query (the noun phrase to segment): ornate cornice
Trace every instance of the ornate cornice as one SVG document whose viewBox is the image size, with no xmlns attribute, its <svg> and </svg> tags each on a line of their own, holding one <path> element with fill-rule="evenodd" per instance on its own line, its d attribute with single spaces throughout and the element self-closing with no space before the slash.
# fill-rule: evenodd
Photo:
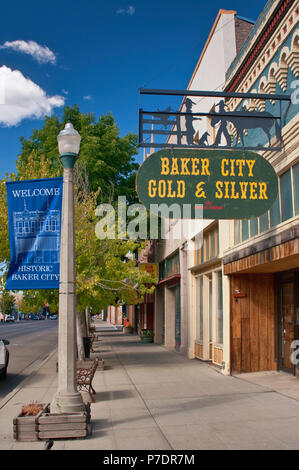
<svg viewBox="0 0 299 470">
<path fill-rule="evenodd" d="M 239 63 L 238 70 L 232 74 L 230 82 L 225 86 L 225 91 L 231 92 L 235 91 L 263 49 L 266 46 L 274 32 L 290 8 L 293 4 L 293 0 L 281 0 L 281 1 L 269 19 L 253 45 L 248 53 L 243 60 Z"/>
</svg>

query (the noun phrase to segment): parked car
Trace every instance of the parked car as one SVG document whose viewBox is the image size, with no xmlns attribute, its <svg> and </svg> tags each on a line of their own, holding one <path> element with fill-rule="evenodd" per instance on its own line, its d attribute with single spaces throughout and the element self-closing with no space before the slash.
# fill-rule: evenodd
<svg viewBox="0 0 299 470">
<path fill-rule="evenodd" d="M 12 315 L 7 315 L 6 318 L 6 320 L 4 321 L 9 322 L 14 322 L 15 320 L 14 316 Z"/>
<path fill-rule="evenodd" d="M 51 315 L 50 316 L 50 320 L 57 320 L 58 318 L 59 317 L 55 314 Z"/>
<path fill-rule="evenodd" d="M 38 314 L 34 314 L 31 318 L 33 320 L 40 320 L 40 318 Z"/>
<path fill-rule="evenodd" d="M 1 378 L 5 378 L 7 374 L 7 369 L 9 361 L 9 352 L 6 347 L 9 343 L 9 341 L 5 339 L 1 339 L 0 342 L 0 376 Z"/>
</svg>

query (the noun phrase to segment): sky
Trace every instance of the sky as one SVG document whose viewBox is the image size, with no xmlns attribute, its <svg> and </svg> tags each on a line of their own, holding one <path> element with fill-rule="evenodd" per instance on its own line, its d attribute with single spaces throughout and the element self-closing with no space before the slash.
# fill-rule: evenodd
<svg viewBox="0 0 299 470">
<path fill-rule="evenodd" d="M 143 87 L 161 89 L 186 89 L 219 9 L 236 10 L 240 16 L 255 21 L 266 4 L 266 0 L 252 0 L 248 3 L 241 0 L 154 0 L 150 2 L 143 0 L 92 0 L 65 2 L 54 0 L 48 2 L 15 0 L 14 2 L 3 2 L 1 7 L 0 52 L 0 177 L 15 170 L 15 162 L 21 149 L 20 137 L 30 138 L 33 130 L 42 128 L 44 116 L 62 115 L 63 106 L 77 104 L 82 112 L 94 112 L 96 118 L 109 112 L 113 114 L 122 136 L 130 132 L 138 134 L 138 110 L 143 104 L 138 90 Z M 136 161 L 141 161 L 144 150 L 140 149 Z"/>
</svg>

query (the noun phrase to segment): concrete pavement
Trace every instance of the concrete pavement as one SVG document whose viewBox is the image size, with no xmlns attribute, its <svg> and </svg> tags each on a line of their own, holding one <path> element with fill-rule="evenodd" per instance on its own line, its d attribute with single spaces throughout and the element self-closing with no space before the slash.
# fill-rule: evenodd
<svg viewBox="0 0 299 470">
<path fill-rule="evenodd" d="M 226 377 L 200 361 L 188 359 L 176 353 L 167 351 L 164 347 L 152 344 L 141 344 L 137 335 L 126 335 L 103 322 L 97 322 L 97 329 L 101 329 L 101 341 L 94 347 L 105 360 L 105 370 L 96 372 L 93 384 L 96 391 L 95 402 L 91 405 L 92 435 L 83 440 L 56 440 L 52 449 L 130 450 L 247 449 L 299 449 L 299 401 L 276 392 L 272 388 L 235 377 Z M 13 441 L 12 425 L 13 419 L 19 412 L 22 404 L 32 401 L 50 402 L 57 389 L 56 354 L 52 354 L 37 371 L 28 377 L 0 410 L 0 449 L 43 449 L 43 442 L 24 443 Z"/>
</svg>

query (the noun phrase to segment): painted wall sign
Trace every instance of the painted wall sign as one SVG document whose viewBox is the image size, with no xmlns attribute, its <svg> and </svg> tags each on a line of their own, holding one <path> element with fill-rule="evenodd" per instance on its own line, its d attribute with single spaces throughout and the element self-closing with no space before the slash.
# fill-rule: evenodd
<svg viewBox="0 0 299 470">
<path fill-rule="evenodd" d="M 164 149 L 153 154 L 145 160 L 139 169 L 136 181 L 137 192 L 140 200 L 151 212 L 161 215 L 159 205 L 164 204 L 169 208 L 175 203 L 181 210 L 181 216 L 178 217 L 170 212 L 167 218 L 195 218 L 197 209 L 203 208 L 203 219 L 248 219 L 257 217 L 266 212 L 274 204 L 278 191 L 278 182 L 276 173 L 270 163 L 258 154 L 250 151 L 236 150 L 210 150 Z"/>
<path fill-rule="evenodd" d="M 48 178 L 44 179 L 9 182 L 6 183 L 8 208 L 10 250 L 10 264 L 6 282 L 6 289 L 17 290 L 34 289 L 50 289 L 59 288 L 60 242 L 62 198 L 63 178 Z"/>
</svg>

